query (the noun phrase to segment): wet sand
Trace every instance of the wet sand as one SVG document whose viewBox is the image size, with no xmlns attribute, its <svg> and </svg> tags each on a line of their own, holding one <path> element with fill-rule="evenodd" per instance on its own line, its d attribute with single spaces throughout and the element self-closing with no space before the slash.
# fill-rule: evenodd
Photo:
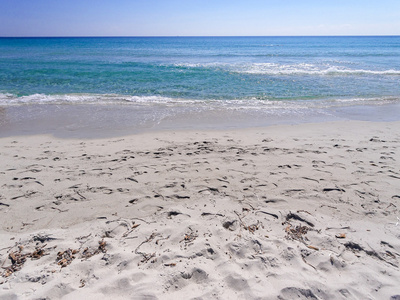
<svg viewBox="0 0 400 300">
<path fill-rule="evenodd" d="M 291 125 L 340 121 L 357 121 L 390 122 L 400 121 L 400 102 L 389 103 L 382 105 L 347 105 L 333 106 L 328 108 L 318 107 L 318 101 L 314 104 L 317 108 L 307 108 L 303 105 L 295 106 L 296 100 L 287 107 L 281 103 L 278 108 L 257 106 L 241 108 L 237 106 L 233 106 L 196 104 L 189 105 L 147 104 L 140 105 L 130 104 L 125 105 L 117 104 L 76 104 L 72 105 L 64 104 L 13 105 L 0 107 L 0 138 L 13 136 L 49 134 L 59 138 L 88 139 L 109 138 L 149 132 L 185 130 L 231 130 L 255 128 L 262 128 L 277 125 Z"/>
</svg>

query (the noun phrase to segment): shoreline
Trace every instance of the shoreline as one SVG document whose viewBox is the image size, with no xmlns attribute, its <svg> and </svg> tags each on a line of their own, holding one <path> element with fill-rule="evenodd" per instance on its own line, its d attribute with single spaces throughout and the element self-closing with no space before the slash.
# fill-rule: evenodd
<svg viewBox="0 0 400 300">
<path fill-rule="evenodd" d="M 332 122 L 353 121 L 387 122 L 400 121 L 400 102 L 377 105 L 356 105 L 314 109 L 305 108 L 253 109 L 246 108 L 229 109 L 221 107 L 172 106 L 164 105 L 143 106 L 133 105 L 113 105 L 77 104 L 71 105 L 47 104 L 12 106 L 0 106 L 0 137 L 21 136 L 48 134 L 59 138 L 90 139 L 96 139 L 118 137 L 154 132 L 167 132 L 173 130 L 183 131 L 188 130 L 224 130 L 259 129 L 272 126 L 320 123 Z"/>
<path fill-rule="evenodd" d="M 395 299 L 400 296 L 400 227 L 398 223 L 400 203 L 400 135 L 398 122 L 337 121 L 311 124 L 279 125 L 260 128 L 226 130 L 169 130 L 98 139 L 68 139 L 47 135 L 0 137 L 1 150 L 0 177 L 2 188 L 0 195 L 0 216 L 3 221 L 0 233 L 0 264 L 4 267 L 0 279 L 0 297 L 42 297 L 72 299 L 79 297 L 125 299 L 129 297 L 159 299 L 193 298 L 300 299 Z M 19 259 L 13 264 L 9 254 Z"/>
</svg>

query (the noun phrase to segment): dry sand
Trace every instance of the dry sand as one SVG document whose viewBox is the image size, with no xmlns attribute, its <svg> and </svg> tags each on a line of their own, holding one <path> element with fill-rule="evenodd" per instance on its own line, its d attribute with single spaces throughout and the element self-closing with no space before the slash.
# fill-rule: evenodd
<svg viewBox="0 0 400 300">
<path fill-rule="evenodd" d="M 160 132 L 109 139 L 83 140 L 59 139 L 49 136 L 24 136 L 0 139 L 0 220 L 0 299 L 291 299 L 400 299 L 400 211 L 400 123 L 339 122 L 232 131 Z"/>
</svg>

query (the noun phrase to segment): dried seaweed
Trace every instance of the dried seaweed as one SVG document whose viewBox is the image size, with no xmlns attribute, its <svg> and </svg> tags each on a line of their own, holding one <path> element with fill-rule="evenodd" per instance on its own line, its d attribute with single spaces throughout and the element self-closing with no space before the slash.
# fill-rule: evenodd
<svg viewBox="0 0 400 300">
<path fill-rule="evenodd" d="M 44 247 L 48 244 L 46 244 L 41 247 L 36 247 L 35 251 L 30 254 L 29 257 L 31 257 L 31 259 L 35 259 L 35 260 L 39 259 L 47 253 L 45 252 Z"/>
<path fill-rule="evenodd" d="M 184 242 L 185 244 L 186 245 L 194 241 L 198 236 L 199 235 L 195 234 L 192 230 L 190 233 L 186 234 L 185 234 L 184 238 L 179 242 Z"/>
<path fill-rule="evenodd" d="M 107 252 L 106 245 L 107 244 L 106 241 L 105 242 L 103 238 L 102 240 L 98 242 L 99 244 L 98 248 L 93 250 L 90 250 L 87 246 L 82 252 L 81 258 L 83 259 L 87 259 L 91 257 L 100 253 L 105 253 Z"/>
<path fill-rule="evenodd" d="M 79 250 L 75 249 L 68 248 L 67 250 L 58 252 L 57 254 L 56 263 L 62 267 L 62 268 L 67 266 L 71 263 L 74 258 L 75 260 L 75 254 L 79 252 Z"/>
<path fill-rule="evenodd" d="M 296 240 L 304 243 L 308 240 L 305 236 L 308 232 L 308 231 L 312 230 L 310 227 L 306 226 L 299 225 L 293 228 L 292 227 L 290 223 L 285 229 L 286 232 L 289 239 Z"/>
<path fill-rule="evenodd" d="M 46 247 L 46 244 L 40 247 L 36 247 L 35 251 L 31 253 L 22 253 L 24 247 L 20 244 L 17 251 L 12 251 L 10 252 L 8 257 L 11 261 L 11 265 L 7 267 L 2 268 L 6 270 L 1 274 L 4 277 L 8 277 L 15 272 L 21 270 L 21 269 L 29 256 L 32 260 L 35 259 L 39 259 L 48 253 L 46 253 L 44 247 Z"/>
<path fill-rule="evenodd" d="M 15 272 L 20 270 L 23 266 L 26 261 L 28 254 L 22 254 L 22 251 L 23 247 L 19 245 L 19 250 L 14 252 L 10 252 L 8 257 L 11 261 L 11 266 L 6 267 L 4 268 L 5 270 L 2 275 L 4 277 L 8 277 Z"/>
<path fill-rule="evenodd" d="M 257 230 L 258 230 L 261 225 L 261 222 L 257 220 L 257 223 L 255 224 L 250 225 L 246 227 L 245 226 L 245 230 L 247 230 L 252 233 L 253 233 Z"/>
</svg>

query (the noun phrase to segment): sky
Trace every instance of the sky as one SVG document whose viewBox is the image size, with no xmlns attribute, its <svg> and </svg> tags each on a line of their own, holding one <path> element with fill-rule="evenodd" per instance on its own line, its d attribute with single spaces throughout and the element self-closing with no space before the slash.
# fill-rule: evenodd
<svg viewBox="0 0 400 300">
<path fill-rule="evenodd" d="M 0 0 L 0 36 L 6 37 L 13 36 L 263 36 L 340 35 L 400 35 L 400 0 L 249 0 L 87 0 Z"/>
</svg>

